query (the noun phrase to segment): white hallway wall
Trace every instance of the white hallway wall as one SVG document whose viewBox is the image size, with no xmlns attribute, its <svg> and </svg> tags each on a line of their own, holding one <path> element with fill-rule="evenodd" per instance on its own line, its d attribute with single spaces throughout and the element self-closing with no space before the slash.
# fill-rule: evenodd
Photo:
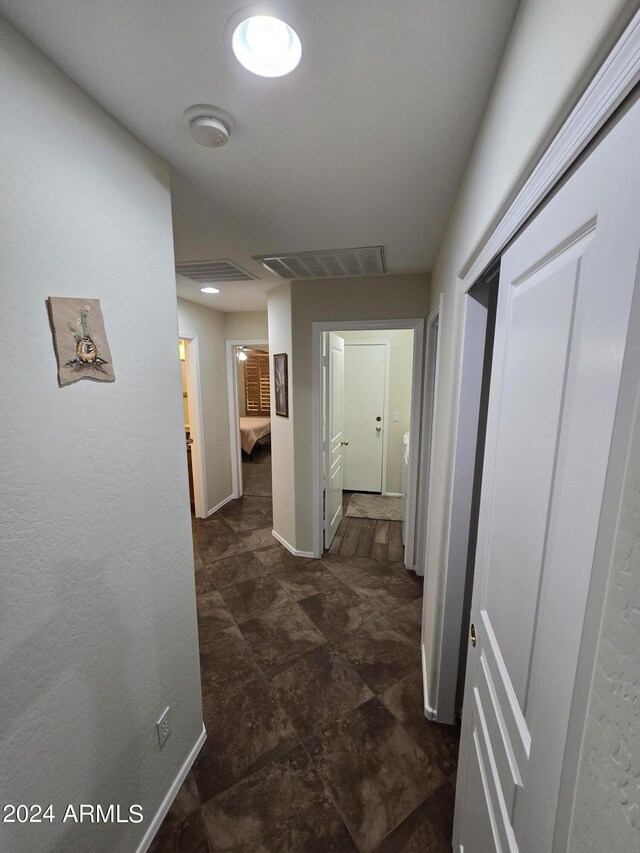
<svg viewBox="0 0 640 853">
<path fill-rule="evenodd" d="M 635 428 L 628 454 L 625 481 L 619 512 L 616 539 L 605 605 L 576 789 L 569 849 L 570 853 L 625 853 L 638 849 L 640 836 L 640 750 L 638 742 L 640 727 L 640 621 L 637 616 L 640 611 L 640 409 L 636 407 Z"/>
<path fill-rule="evenodd" d="M 142 804 L 144 824 L 0 824 L 0 850 L 20 853 L 58 850 L 67 853 L 132 853 L 202 730 L 202 722 L 193 567 L 177 339 L 177 320 L 168 169 L 6 24 L 0 21 L 0 109 L 4 118 L 0 142 L 0 356 L 3 364 L 0 418 L 0 566 L 0 802 L 52 804 L 60 816 L 67 803 Z M 45 300 L 49 295 L 100 298 L 117 379 L 113 384 L 83 381 L 59 390 Z M 167 704 L 171 707 L 172 736 L 160 752 L 154 723 Z"/>
<path fill-rule="evenodd" d="M 292 351 L 291 283 L 287 283 L 268 293 L 268 316 L 272 415 L 271 432 L 273 500 L 273 522 L 274 530 L 292 549 L 296 549 L 296 500 L 293 457 L 294 400 L 293 387 L 296 375 Z M 274 396 L 273 354 L 286 353 L 288 357 L 289 418 L 275 415 Z"/>
<path fill-rule="evenodd" d="M 435 463 L 427 542 L 425 597 L 428 603 L 426 623 L 430 644 L 437 642 L 442 611 L 441 591 L 446 557 L 446 538 L 451 485 L 463 319 L 463 298 L 458 274 L 491 231 L 578 98 L 638 6 L 634 0 L 583 0 L 578 4 L 570 0 L 522 0 L 490 101 L 440 248 L 432 282 L 431 309 L 435 308 L 441 291 L 445 296 L 441 323 L 441 365 L 434 452 Z M 591 778 L 587 786 L 593 794 L 599 783 L 618 789 L 616 796 L 624 796 L 624 785 L 629 783 L 628 774 L 616 779 L 610 768 L 617 747 L 614 737 L 601 750 L 602 766 L 590 768 Z M 604 624 L 600 647 L 600 657 L 619 643 L 619 639 L 608 642 L 607 633 L 613 627 L 611 618 Z M 640 628 L 627 625 L 633 636 L 636 648 L 640 647 Z M 429 672 L 429 683 L 437 690 L 437 673 Z M 578 785 L 581 791 L 586 770 L 582 765 Z M 602 800 L 602 791 L 593 801 Z M 612 709 L 604 709 L 605 719 Z M 600 723 L 604 732 L 609 724 Z M 576 841 L 575 851 L 582 849 Z"/>
<path fill-rule="evenodd" d="M 183 299 L 178 299 L 179 330 L 183 334 L 194 334 L 198 336 L 203 433 L 206 478 L 207 512 L 211 511 L 230 496 L 232 491 L 231 478 L 229 423 L 226 390 L 226 363 L 224 321 L 224 314 Z"/>
</svg>

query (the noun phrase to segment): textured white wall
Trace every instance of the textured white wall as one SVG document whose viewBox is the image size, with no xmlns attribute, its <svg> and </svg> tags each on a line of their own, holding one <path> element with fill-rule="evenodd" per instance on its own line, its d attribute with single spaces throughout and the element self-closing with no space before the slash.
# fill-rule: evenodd
<svg viewBox="0 0 640 853">
<path fill-rule="evenodd" d="M 578 97 L 637 6 L 636 0 L 522 0 L 518 11 L 480 131 L 440 247 L 431 287 L 431 309 L 436 307 L 441 292 L 445 295 L 440 325 L 440 372 L 433 454 L 434 462 L 427 544 L 425 585 L 427 648 L 434 648 L 438 643 L 442 613 L 443 573 L 447 558 L 446 548 L 449 514 L 463 320 L 463 297 L 458 278 L 460 271 L 491 230 Z M 433 668 L 429 673 L 430 694 L 435 703 L 439 672 Z"/>
<path fill-rule="evenodd" d="M 12 853 L 132 853 L 202 730 L 194 584 L 179 365 L 168 169 L 9 27 L 0 21 L 0 350 L 2 402 L 0 412 L 0 803 L 52 803 L 59 816 L 67 803 L 143 804 L 144 825 L 0 824 L 0 849 Z M 83 381 L 59 390 L 45 300 L 49 295 L 100 298 L 117 378 L 114 385 Z M 158 747 L 154 722 L 167 704 L 171 706 L 172 734 L 161 753 Z"/>
<path fill-rule="evenodd" d="M 266 340 L 268 337 L 268 328 L 267 311 L 262 312 L 224 312 L 224 318 L 225 340 Z"/>
<path fill-rule="evenodd" d="M 294 404 L 293 386 L 294 376 L 292 352 L 291 284 L 287 283 L 268 293 L 268 314 L 272 416 L 271 431 L 273 502 L 273 519 L 274 531 L 290 545 L 296 549 L 295 524 L 295 499 L 293 445 Z M 274 396 L 273 354 L 288 353 L 289 405 L 289 419 L 275 415 Z"/>
<path fill-rule="evenodd" d="M 638 740 L 640 729 L 640 413 L 637 409 L 634 432 L 629 451 L 612 562 L 598 647 L 576 787 L 569 849 L 570 853 L 629 853 L 640 848 L 640 749 Z"/>
<path fill-rule="evenodd" d="M 197 335 L 199 355 L 204 448 L 206 477 L 207 512 L 211 511 L 232 494 L 230 442 L 227 388 L 224 313 L 178 298 L 178 317 L 180 333 Z"/>
<path fill-rule="evenodd" d="M 368 331 L 356 331 L 336 332 L 346 341 L 389 341 L 389 392 L 384 413 L 387 436 L 387 492 L 400 493 L 402 485 L 402 474 L 404 463 L 404 453 L 403 436 L 410 426 L 413 357 L 413 330 L 398 330 Z M 401 415 L 398 422 L 393 421 L 394 411 Z"/>
</svg>

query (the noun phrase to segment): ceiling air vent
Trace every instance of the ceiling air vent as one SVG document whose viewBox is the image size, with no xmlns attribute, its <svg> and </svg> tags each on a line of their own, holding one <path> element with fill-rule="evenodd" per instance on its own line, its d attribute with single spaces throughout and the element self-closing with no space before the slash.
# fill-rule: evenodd
<svg viewBox="0 0 640 853">
<path fill-rule="evenodd" d="M 255 276 L 248 273 L 228 260 L 208 260 L 204 261 L 185 262 L 176 264 L 176 272 L 197 282 L 205 283 L 214 282 L 245 281 L 254 280 Z"/>
<path fill-rule="evenodd" d="M 268 270 L 285 279 L 317 278 L 381 274 L 386 272 L 382 246 L 380 246 L 273 255 L 254 256 L 254 259 L 260 261 Z"/>
</svg>

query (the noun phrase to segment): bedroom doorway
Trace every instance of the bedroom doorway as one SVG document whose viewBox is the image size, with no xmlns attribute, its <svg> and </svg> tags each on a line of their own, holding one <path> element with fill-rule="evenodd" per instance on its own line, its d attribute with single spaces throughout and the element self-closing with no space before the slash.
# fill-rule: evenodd
<svg viewBox="0 0 640 853">
<path fill-rule="evenodd" d="M 227 372 L 229 395 L 229 414 L 233 496 L 236 500 L 244 495 L 271 497 L 271 446 L 270 439 L 271 427 L 270 359 L 268 340 L 227 340 Z"/>
</svg>

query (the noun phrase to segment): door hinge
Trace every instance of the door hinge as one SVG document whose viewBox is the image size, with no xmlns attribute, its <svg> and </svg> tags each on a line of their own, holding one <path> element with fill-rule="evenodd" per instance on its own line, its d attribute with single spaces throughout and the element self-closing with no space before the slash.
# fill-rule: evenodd
<svg viewBox="0 0 640 853">
<path fill-rule="evenodd" d="M 323 489 L 322 502 L 322 511 L 323 525 L 326 526 L 326 491 L 327 490 Z"/>
<path fill-rule="evenodd" d="M 326 356 L 322 356 L 322 366 L 324 367 L 328 366 L 328 357 Z"/>
</svg>

